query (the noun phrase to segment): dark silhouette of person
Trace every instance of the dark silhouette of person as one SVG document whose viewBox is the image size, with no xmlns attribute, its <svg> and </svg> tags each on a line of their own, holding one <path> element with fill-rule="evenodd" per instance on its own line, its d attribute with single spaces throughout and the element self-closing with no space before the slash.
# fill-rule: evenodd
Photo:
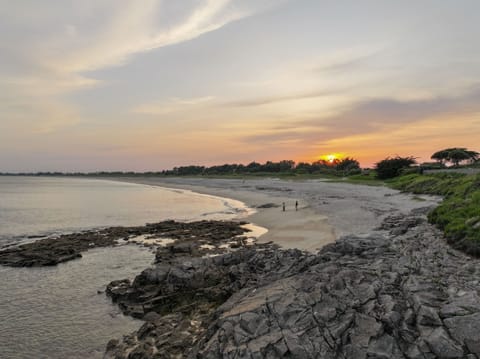
<svg viewBox="0 0 480 359">
<path fill-rule="evenodd" d="M 285 202 L 282 202 L 282 208 L 284 212 L 285 210 Z"/>
<path fill-rule="evenodd" d="M 295 204 L 295 209 L 297 212 L 298 208 L 298 201 L 296 201 Z"/>
</svg>

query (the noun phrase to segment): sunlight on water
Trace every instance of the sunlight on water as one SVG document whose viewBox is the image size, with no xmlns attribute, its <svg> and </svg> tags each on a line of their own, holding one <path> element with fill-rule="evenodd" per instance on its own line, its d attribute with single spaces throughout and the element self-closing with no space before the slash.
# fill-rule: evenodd
<svg viewBox="0 0 480 359">
<path fill-rule="evenodd" d="M 187 191 L 174 190 L 151 186 L 92 179 L 33 177 L 0 177 L 0 240 L 6 241 L 18 236 L 47 234 L 118 225 L 141 225 L 166 219 L 188 220 L 205 219 L 223 219 L 232 218 L 238 215 L 238 208 L 245 209 L 243 203 L 236 201 L 228 201 L 222 198 L 198 194 Z"/>
</svg>

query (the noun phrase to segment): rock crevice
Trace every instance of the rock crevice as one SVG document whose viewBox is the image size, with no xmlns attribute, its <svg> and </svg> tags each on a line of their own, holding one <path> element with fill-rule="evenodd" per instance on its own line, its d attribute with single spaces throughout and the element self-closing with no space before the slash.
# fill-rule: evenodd
<svg viewBox="0 0 480 359">
<path fill-rule="evenodd" d="M 291 250 L 281 250 L 270 245 L 245 247 L 233 252 L 212 258 L 175 256 L 167 258 L 161 251 L 157 255 L 157 264 L 141 273 L 133 282 L 123 281 L 110 283 L 107 292 L 125 313 L 144 319 L 145 323 L 139 331 L 109 343 L 105 358 L 298 358 L 403 358 L 415 359 L 444 358 L 480 358 L 480 300 L 478 292 L 480 262 L 451 249 L 445 242 L 440 232 L 426 222 L 423 214 L 415 212 L 408 215 L 387 218 L 382 225 L 382 231 L 365 238 L 347 236 L 325 247 L 317 254 Z"/>
</svg>

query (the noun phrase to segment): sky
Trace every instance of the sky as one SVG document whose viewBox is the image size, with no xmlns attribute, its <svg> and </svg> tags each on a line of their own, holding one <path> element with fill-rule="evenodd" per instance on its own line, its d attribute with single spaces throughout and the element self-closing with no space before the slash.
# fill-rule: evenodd
<svg viewBox="0 0 480 359">
<path fill-rule="evenodd" d="M 326 154 L 335 153 L 356 158 L 366 167 L 389 156 L 416 156 L 420 162 L 429 160 L 432 152 L 449 147 L 464 147 L 480 151 L 480 2 L 476 0 L 411 0 L 397 1 L 371 0 L 82 0 L 0 0 L 0 172 L 45 171 L 153 171 L 191 164 L 205 165 L 274 161 L 286 159 L 311 162 Z"/>
</svg>

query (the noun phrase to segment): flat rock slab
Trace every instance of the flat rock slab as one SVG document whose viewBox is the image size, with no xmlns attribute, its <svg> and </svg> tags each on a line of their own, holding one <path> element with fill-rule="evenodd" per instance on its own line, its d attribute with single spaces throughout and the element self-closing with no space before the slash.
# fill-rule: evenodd
<svg viewBox="0 0 480 359">
<path fill-rule="evenodd" d="M 175 244 L 168 247 L 172 251 L 188 253 L 195 251 L 203 253 L 209 250 L 199 247 L 203 244 L 209 245 L 219 253 L 225 252 L 219 246 L 233 240 L 242 244 L 242 238 L 237 237 L 249 231 L 241 226 L 246 222 L 224 221 L 210 221 L 180 222 L 168 220 L 143 226 L 127 227 L 112 227 L 95 231 L 86 231 L 78 233 L 62 235 L 54 238 L 46 238 L 18 246 L 0 250 L 0 265 L 16 267 L 50 266 L 81 257 L 81 253 L 89 249 L 99 247 L 106 247 L 116 245 L 121 241 L 127 241 L 132 238 L 143 236 L 150 238 L 168 238 L 174 240 Z"/>
<path fill-rule="evenodd" d="M 132 281 L 112 282 L 107 291 L 125 313 L 143 318 L 146 322 L 139 331 L 109 343 L 105 358 L 253 358 L 406 358 L 410 359 L 441 358 L 480 359 L 480 300 L 478 295 L 480 262 L 450 248 L 439 232 L 414 213 L 409 216 L 390 218 L 382 225 L 390 236 L 344 237 L 315 254 L 293 250 L 282 250 L 270 246 L 242 248 L 234 252 L 211 258 L 183 257 L 170 258 L 159 256 L 155 266 L 144 271 Z M 393 231 L 398 227 L 406 230 Z"/>
</svg>

